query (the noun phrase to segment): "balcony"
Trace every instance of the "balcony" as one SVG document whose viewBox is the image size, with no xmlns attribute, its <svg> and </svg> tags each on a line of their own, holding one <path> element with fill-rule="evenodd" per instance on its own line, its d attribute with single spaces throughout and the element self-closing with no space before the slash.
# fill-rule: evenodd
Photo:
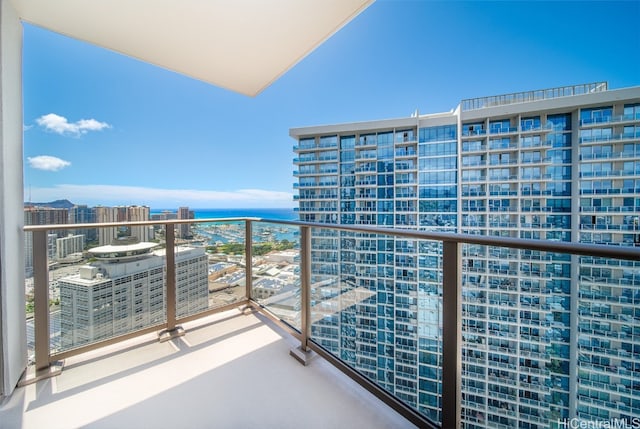
<svg viewBox="0 0 640 429">
<path fill-rule="evenodd" d="M 640 120 L 640 113 L 630 114 L 611 116 L 596 117 L 583 119 L 580 120 L 580 126 L 584 128 L 590 126 L 599 126 L 603 124 L 618 123 L 624 123 L 628 122 L 631 123 Z"/>
<path fill-rule="evenodd" d="M 96 427 L 112 428 L 145 427 L 159 428 L 248 427 L 280 428 L 373 427 L 414 427 L 408 421 L 322 359 L 315 359 L 306 368 L 287 355 L 297 345 L 294 338 L 258 312 L 232 310 L 184 324 L 186 335 L 164 343 L 158 342 L 154 333 L 65 359 L 65 368 L 59 376 L 18 389 L 0 409 L 1 427 L 43 428 Z"/>
<path fill-rule="evenodd" d="M 184 425 L 186 414 L 195 427 L 218 423 L 223 427 L 252 426 L 297 427 L 300 421 L 313 427 L 411 427 L 459 427 L 462 417 L 462 354 L 475 349 L 517 358 L 520 339 L 513 326 L 488 329 L 463 328 L 463 318 L 487 319 L 485 315 L 462 313 L 462 277 L 475 271 L 462 264 L 463 249 L 470 245 L 504 249 L 518 257 L 517 249 L 540 252 L 622 260 L 630 267 L 639 268 L 640 249 L 521 239 L 347 225 L 336 225 L 246 218 L 91 224 L 95 228 L 155 226 L 162 250 L 157 254 L 165 271 L 160 319 L 91 340 L 70 341 L 82 329 L 56 322 L 70 308 L 49 309 L 50 293 L 55 290 L 47 258 L 49 231 L 86 229 L 88 224 L 28 226 L 24 231 L 32 235 L 34 270 L 34 365 L 21 386 L 0 408 L 0 419 L 22 427 L 131 426 L 175 427 Z M 233 237 L 242 254 L 232 257 L 238 267 L 224 289 L 209 289 L 208 300 L 198 306 L 184 291 L 185 244 L 175 237 L 175 226 L 187 223 L 211 234 L 226 234 Z M 436 267 L 443 267 L 441 274 L 432 278 L 435 287 L 417 291 L 417 280 L 424 275 L 405 260 L 372 261 L 371 270 L 360 276 L 346 276 L 349 258 L 365 250 L 353 246 L 364 236 L 369 240 L 415 240 L 423 247 L 430 243 Z M 544 313 L 568 311 L 555 304 L 559 298 L 541 298 L 532 292 L 532 299 L 523 303 L 505 294 L 493 296 L 477 294 L 465 301 L 488 305 L 490 299 L 504 301 L 504 309 L 514 307 L 510 317 L 523 317 L 518 309 Z M 259 237 L 284 231 L 294 244 L 289 259 L 279 274 L 271 274 Z M 340 256 L 335 252 L 324 252 L 312 242 L 326 236 L 337 236 L 346 248 Z M 368 278 L 395 278 L 397 286 L 407 288 L 387 297 Z M 520 374 L 548 375 L 538 361 L 520 365 Z M 510 268 L 496 270 L 495 280 L 519 274 Z M 187 413 L 153 413 L 164 406 L 186 409 Z M 106 269 L 89 260 L 103 276 L 94 276 L 97 283 L 108 277 Z M 74 277 L 56 280 L 62 297 L 62 283 L 72 283 Z M 94 313 L 121 302 L 114 299 L 113 303 L 93 307 Z M 246 413 L 246 404 L 260 404 L 255 413 Z M 472 280 L 475 288 L 488 288 L 484 285 L 478 277 Z M 531 336 L 530 340 L 546 345 L 544 337 Z M 540 282 L 550 282 L 563 278 L 561 273 Z M 495 418 L 494 410 L 486 408 L 487 419 Z M 418 395 L 438 400 L 416 402 Z M 380 360 L 384 353 L 395 360 Z M 499 372 L 502 366 L 487 363 Z M 288 353 L 307 366 L 301 366 Z"/>
<path fill-rule="evenodd" d="M 640 132 L 636 131 L 637 132 L 628 132 L 613 134 L 602 134 L 584 135 L 579 138 L 580 143 L 591 143 L 608 142 L 612 142 L 632 140 L 636 140 L 640 138 Z"/>
</svg>

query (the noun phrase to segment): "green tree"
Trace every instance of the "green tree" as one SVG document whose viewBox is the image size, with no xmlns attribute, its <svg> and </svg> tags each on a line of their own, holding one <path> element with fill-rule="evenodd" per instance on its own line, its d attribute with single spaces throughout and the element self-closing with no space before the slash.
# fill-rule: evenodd
<svg viewBox="0 0 640 429">
<path fill-rule="evenodd" d="M 226 244 L 219 245 L 217 248 L 217 252 L 222 253 L 228 254 L 239 255 L 244 253 L 244 247 L 245 247 L 243 243 L 224 243 Z"/>
</svg>

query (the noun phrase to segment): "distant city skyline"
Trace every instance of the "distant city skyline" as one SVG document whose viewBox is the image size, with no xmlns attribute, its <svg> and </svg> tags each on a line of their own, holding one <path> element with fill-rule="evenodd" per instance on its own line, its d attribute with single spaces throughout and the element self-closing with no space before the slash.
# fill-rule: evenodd
<svg viewBox="0 0 640 429">
<path fill-rule="evenodd" d="M 640 14 L 640 1 L 502 2 L 389 1 L 379 0 L 256 98 L 244 96 L 24 23 L 24 176 L 25 201 L 44 202 L 63 198 L 86 205 L 147 205 L 153 208 L 181 207 L 238 208 L 294 207 L 292 138 L 287 134 L 291 127 L 405 117 L 415 112 L 448 112 L 464 98 L 468 98 L 608 80 L 611 89 L 638 85 L 640 73 L 640 33 L 636 25 Z"/>
</svg>

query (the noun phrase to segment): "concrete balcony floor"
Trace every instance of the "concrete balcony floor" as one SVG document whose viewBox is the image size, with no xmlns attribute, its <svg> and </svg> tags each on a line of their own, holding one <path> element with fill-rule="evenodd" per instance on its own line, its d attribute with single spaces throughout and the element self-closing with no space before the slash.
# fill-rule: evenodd
<svg viewBox="0 0 640 429">
<path fill-rule="evenodd" d="M 19 388 L 0 407 L 0 428 L 173 428 L 409 428 L 416 427 L 321 358 L 316 356 L 306 368 L 289 355 L 289 350 L 298 345 L 297 340 L 259 313 L 242 314 L 237 309 L 186 324 L 186 335 L 163 343 L 158 342 L 155 335 L 144 336 L 67 359 L 61 375 Z"/>
</svg>

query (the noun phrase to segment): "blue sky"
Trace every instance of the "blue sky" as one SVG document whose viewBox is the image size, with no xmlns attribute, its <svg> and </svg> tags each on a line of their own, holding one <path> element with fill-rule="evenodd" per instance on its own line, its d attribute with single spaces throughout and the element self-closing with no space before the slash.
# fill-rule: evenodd
<svg viewBox="0 0 640 429">
<path fill-rule="evenodd" d="M 30 25 L 24 24 L 24 168 L 25 200 L 44 201 L 67 198 L 75 203 L 92 205 L 143 204 L 156 208 L 173 208 L 183 205 L 200 208 L 293 207 L 293 141 L 287 134 L 292 127 L 406 117 L 418 109 L 422 114 L 452 110 L 461 99 L 607 80 L 611 89 L 640 85 L 640 1 L 495 1 L 408 1 L 379 0 L 257 97 L 247 97 L 78 41 Z"/>
</svg>

